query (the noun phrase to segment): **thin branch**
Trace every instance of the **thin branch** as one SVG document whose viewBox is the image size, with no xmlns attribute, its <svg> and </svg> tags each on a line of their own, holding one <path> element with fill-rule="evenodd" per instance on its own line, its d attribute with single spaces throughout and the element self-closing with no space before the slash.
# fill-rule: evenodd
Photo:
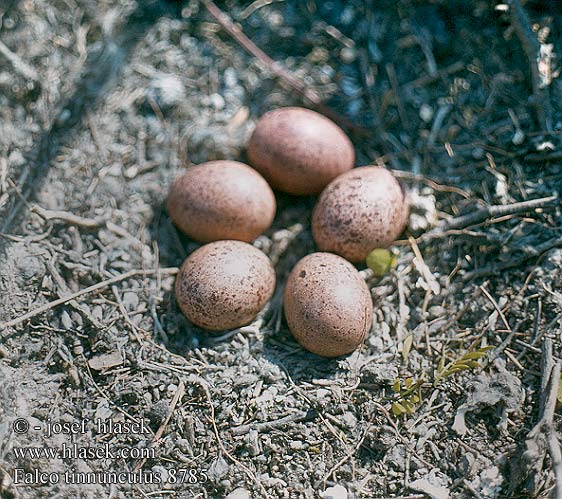
<svg viewBox="0 0 562 499">
<path fill-rule="evenodd" d="M 532 434 L 539 426 L 543 428 L 553 426 L 553 419 L 555 411 L 561 368 L 560 362 L 554 362 L 552 350 L 552 339 L 546 338 L 543 343 L 542 348 L 542 361 L 541 359 L 542 369 L 540 405 L 539 411 L 540 417 L 539 423 L 531 433 Z"/>
<path fill-rule="evenodd" d="M 553 495 L 554 499 L 562 499 L 562 454 L 558 437 L 554 429 L 551 429 L 548 436 L 549 448 L 549 453 L 551 458 L 553 470 L 555 475 L 556 484 L 553 490 Z"/>
<path fill-rule="evenodd" d="M 407 117 L 403 103 L 400 88 L 398 82 L 396 73 L 394 65 L 391 61 L 385 65 L 385 68 L 391 85 L 394 96 L 395 103 L 398 110 L 399 117 L 403 128 L 406 130 L 410 130 L 410 122 Z"/>
<path fill-rule="evenodd" d="M 550 338 L 546 338 L 542 345 L 541 368 L 541 383 L 540 388 L 539 411 L 539 420 L 542 420 L 545 415 L 544 413 L 546 409 L 548 393 L 548 385 L 550 381 L 552 370 L 554 365 L 552 340 Z M 546 417 L 552 417 L 548 413 Z"/>
<path fill-rule="evenodd" d="M 535 162 L 543 163 L 562 160 L 562 151 L 553 151 L 551 152 L 545 151 L 543 152 L 531 153 L 524 156 L 524 161 L 528 162 L 537 163 Z"/>
<path fill-rule="evenodd" d="M 258 10 L 266 6 L 276 2 L 280 2 L 285 0 L 257 0 L 243 10 L 240 15 L 240 18 L 246 19 Z"/>
<path fill-rule="evenodd" d="M 479 286 L 479 287 L 483 293 L 492 304 L 494 308 L 502 320 L 507 330 L 511 333 L 512 329 L 505 315 L 501 309 L 497 302 L 487 290 L 484 286 Z"/>
<path fill-rule="evenodd" d="M 441 184 L 437 181 L 423 175 L 404 170 L 391 169 L 392 174 L 396 177 L 401 179 L 417 181 L 421 182 L 429 186 L 433 189 L 442 192 L 451 192 L 459 195 L 466 199 L 471 197 L 469 193 L 460 188 L 453 186 Z"/>
<path fill-rule="evenodd" d="M 442 69 L 433 74 L 429 74 L 416 79 L 401 86 L 403 90 L 409 90 L 413 88 L 418 87 L 424 86 L 437 80 L 442 77 L 461 71 L 465 69 L 465 63 L 462 61 L 458 61 Z"/>
<path fill-rule="evenodd" d="M 416 267 L 419 272 L 425 281 L 428 287 L 428 289 L 436 295 L 439 295 L 440 291 L 440 286 L 438 282 L 427 265 L 419 248 L 414 238 L 410 236 L 408 240 L 414 253 L 417 263 Z"/>
<path fill-rule="evenodd" d="M 47 261 L 46 265 L 57 287 L 57 293 L 60 299 L 62 298 L 71 292 L 63 278 L 52 261 Z M 67 303 L 77 311 L 97 329 L 99 330 L 103 329 L 103 325 L 90 313 L 88 308 L 80 304 L 74 300 L 71 300 Z"/>
<path fill-rule="evenodd" d="M 5 44 L 0 41 L 0 54 L 4 56 L 12 65 L 13 69 L 22 76 L 27 79 L 31 80 L 35 82 L 39 82 L 39 77 L 35 69 L 28 64 L 24 61 L 15 53 L 10 50 Z"/>
<path fill-rule="evenodd" d="M 533 252 L 527 252 L 508 261 L 497 264 L 492 264 L 464 274 L 462 278 L 463 281 L 469 281 L 477 278 L 486 277 L 508 269 L 521 267 L 528 260 L 533 257 L 538 257 L 547 251 L 557 247 L 562 246 L 562 237 L 550 239 L 539 245 L 532 248 Z"/>
<path fill-rule="evenodd" d="M 254 429 L 259 432 L 264 432 L 290 424 L 310 419 L 312 415 L 310 412 L 300 411 L 299 412 L 285 416 L 276 420 L 250 424 L 241 425 L 233 428 L 231 432 L 235 435 L 242 435 L 249 432 L 250 430 Z"/>
<path fill-rule="evenodd" d="M 421 236 L 417 242 L 423 242 L 444 236 L 446 232 L 455 229 L 463 228 L 483 222 L 490 218 L 516 214 L 543 207 L 559 200 L 559 195 L 554 195 L 548 197 L 540 198 L 504 205 L 492 205 L 481 208 L 467 214 L 443 220 L 437 224 L 435 228 Z"/>
<path fill-rule="evenodd" d="M 526 492 L 535 495 L 544 467 L 544 461 L 547 450 L 551 458 L 556 481 L 552 495 L 553 499 L 562 499 L 562 459 L 558 437 L 554 425 L 554 415 L 557 399 L 561 370 L 561 361 L 554 361 L 553 354 L 552 339 L 546 338 L 542 345 L 541 368 L 541 382 L 539 402 L 539 420 L 527 436 L 525 440 L 525 451 L 522 456 L 522 468 L 521 476 L 528 477 L 525 487 Z"/>
<path fill-rule="evenodd" d="M 60 220 L 76 226 L 92 229 L 106 225 L 107 217 L 98 217 L 94 219 L 81 217 L 66 211 L 54 210 L 47 210 L 38 205 L 33 205 L 32 210 L 45 220 Z"/>
<path fill-rule="evenodd" d="M 105 227 L 116 235 L 125 239 L 128 239 L 136 244 L 142 246 L 146 245 L 143 242 L 128 232 L 127 230 L 111 221 L 108 216 L 101 216 L 94 218 L 88 218 L 75 215 L 67 211 L 57 210 L 47 210 L 38 205 L 32 205 L 31 210 L 36 213 L 46 221 L 57 220 L 80 227 L 91 230 L 102 227 Z"/>
</svg>

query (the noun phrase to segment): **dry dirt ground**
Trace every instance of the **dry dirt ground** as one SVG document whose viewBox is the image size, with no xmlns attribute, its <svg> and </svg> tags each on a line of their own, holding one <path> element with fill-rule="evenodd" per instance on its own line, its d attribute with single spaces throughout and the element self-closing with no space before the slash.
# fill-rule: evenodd
<svg viewBox="0 0 562 499">
<path fill-rule="evenodd" d="M 267 110 L 284 105 L 310 105 L 232 39 L 199 1 L 111 0 L 2 0 L 0 6 L 0 496 L 4 498 L 376 498 L 380 497 L 447 498 L 561 497 L 562 469 L 556 431 L 561 421 L 556 409 L 562 327 L 562 214 L 558 194 L 562 187 L 562 91 L 557 54 L 562 53 L 560 2 L 528 0 L 522 7 L 489 1 L 227 1 L 218 3 L 251 39 L 355 127 L 347 129 L 356 146 L 357 164 L 383 164 L 397 171 L 412 200 L 412 213 L 394 271 L 379 279 L 360 266 L 373 294 L 374 318 L 372 333 L 357 353 L 328 361 L 303 351 L 290 336 L 281 312 L 280 291 L 287 273 L 298 259 L 314 249 L 308 220 L 315 200 L 279 195 L 275 225 L 254 243 L 275 261 L 279 291 L 255 323 L 240 330 L 212 336 L 190 325 L 179 312 L 172 293 L 174 270 L 197 245 L 176 232 L 162 206 L 171 180 L 189 164 L 220 158 L 245 160 L 245 144 L 257 118 Z M 21 448 L 72 446 L 133 450 L 133 457 L 21 455 Z M 147 422 L 146 433 L 96 432 L 94 422 Z M 63 424 L 75 433 L 46 434 L 49 421 Z M 106 484 L 110 472 L 130 473 L 123 484 Z M 13 423 L 21 417 L 31 425 L 27 433 Z M 62 297 L 63 304 L 43 310 L 39 308 Z M 41 471 L 56 483 L 41 484 Z M 95 483 L 70 483 L 81 476 Z M 157 476 L 162 483 L 137 483 Z"/>
</svg>

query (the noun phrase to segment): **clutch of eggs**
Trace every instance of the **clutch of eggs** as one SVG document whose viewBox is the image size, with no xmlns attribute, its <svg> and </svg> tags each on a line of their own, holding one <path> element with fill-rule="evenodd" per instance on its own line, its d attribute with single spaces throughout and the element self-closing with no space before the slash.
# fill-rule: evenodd
<svg viewBox="0 0 562 499">
<path fill-rule="evenodd" d="M 190 255 L 182 265 L 176 281 L 176 297 L 181 310 L 194 324 L 209 330 L 231 329 L 250 323 L 272 296 L 275 286 L 275 272 L 268 257 L 248 243 L 269 228 L 275 216 L 276 202 L 271 187 L 296 195 L 311 195 L 321 193 L 312 215 L 312 234 L 320 252 L 308 255 L 299 261 L 288 277 L 284 298 L 285 316 L 291 333 L 304 348 L 321 356 L 334 357 L 350 353 L 362 343 L 371 329 L 372 305 L 369 289 L 351 262 L 363 262 L 372 249 L 388 247 L 405 228 L 409 210 L 403 189 L 390 171 L 380 167 L 353 168 L 355 158 L 353 145 L 343 131 L 329 119 L 308 109 L 289 107 L 267 112 L 258 122 L 247 149 L 250 166 L 234 161 L 214 161 L 191 167 L 172 184 L 167 201 L 167 208 L 171 218 L 179 229 L 195 240 L 206 244 Z"/>
</svg>

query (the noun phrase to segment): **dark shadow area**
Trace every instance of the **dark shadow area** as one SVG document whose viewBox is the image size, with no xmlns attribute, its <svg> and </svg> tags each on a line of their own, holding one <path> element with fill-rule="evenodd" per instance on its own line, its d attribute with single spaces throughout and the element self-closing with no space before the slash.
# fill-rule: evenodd
<svg viewBox="0 0 562 499">
<path fill-rule="evenodd" d="M 13 11 L 17 10 L 18 7 L 20 3 L 20 0 L 3 0 L 3 1 L 0 5 L 0 14 L 2 14 L 2 17 L 6 14 L 10 15 Z"/>
<path fill-rule="evenodd" d="M 363 443 L 358 450 L 358 459 L 365 465 L 373 465 L 378 462 L 382 461 L 389 450 L 388 442 L 379 436 L 380 431 L 378 432 L 375 431 L 372 435 L 368 435 Z"/>
</svg>

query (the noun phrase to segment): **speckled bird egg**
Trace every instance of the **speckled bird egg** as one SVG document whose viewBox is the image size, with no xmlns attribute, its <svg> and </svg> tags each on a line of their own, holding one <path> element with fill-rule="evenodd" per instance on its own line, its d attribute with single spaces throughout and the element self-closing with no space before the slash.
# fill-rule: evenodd
<svg viewBox="0 0 562 499">
<path fill-rule="evenodd" d="M 351 170 L 340 176 L 330 183 L 322 193 L 313 212 L 312 229 L 314 240 L 320 250 L 336 253 L 353 262 L 362 262 L 373 249 L 388 247 L 403 231 L 407 222 L 409 210 L 403 189 L 390 171 L 382 167 L 366 166 Z"/>
<path fill-rule="evenodd" d="M 284 309 L 288 326 L 295 339 L 306 349 L 316 354 L 327 357 L 334 357 L 350 353 L 361 344 L 371 329 L 372 321 L 372 303 L 369 289 L 354 266 L 344 259 L 334 254 L 317 252 L 310 254 L 300 260 L 291 272 L 287 281 L 284 298 Z"/>
<path fill-rule="evenodd" d="M 263 177 L 255 170 L 247 165 L 235 161 L 219 160 L 201 164 L 191 167 L 171 185 L 167 201 L 167 210 L 174 224 L 184 233 L 195 240 L 204 243 L 213 241 L 230 239 L 251 242 L 270 226 L 275 215 L 276 204 L 273 192 Z"/>
<path fill-rule="evenodd" d="M 267 112 L 258 122 L 248 145 L 247 151 L 250 164 L 263 175 L 274 188 L 296 195 L 311 195 L 319 193 L 334 178 L 353 167 L 355 156 L 353 145 L 344 132 L 332 121 L 320 114 L 307 109 L 295 107 L 286 107 Z"/>
<path fill-rule="evenodd" d="M 182 265 L 177 276 L 175 290 L 177 301 L 182 311 L 189 320 L 202 328 L 215 331 L 236 328 L 250 323 L 270 299 L 275 289 L 275 271 L 268 257 L 252 245 L 238 241 L 228 240 L 210 243 L 199 248 L 188 257 Z"/>
</svg>

